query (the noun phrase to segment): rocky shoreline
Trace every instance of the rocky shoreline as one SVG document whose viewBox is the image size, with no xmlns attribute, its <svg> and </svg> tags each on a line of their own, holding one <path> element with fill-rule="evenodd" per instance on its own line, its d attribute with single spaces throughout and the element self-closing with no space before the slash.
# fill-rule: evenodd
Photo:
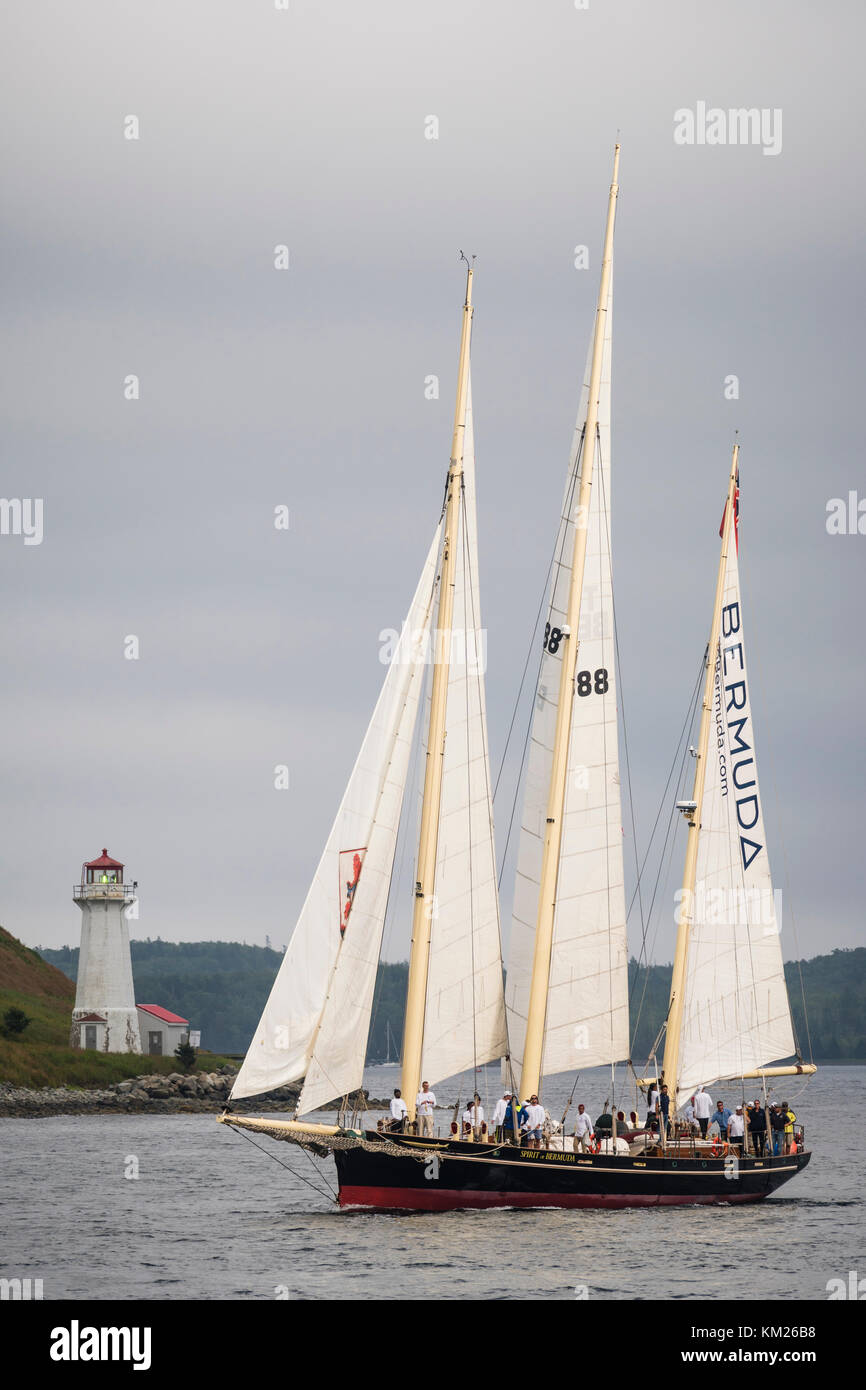
<svg viewBox="0 0 866 1390">
<path fill-rule="evenodd" d="M 225 1065 L 213 1072 L 157 1074 L 144 1075 L 97 1089 L 83 1089 L 68 1087 L 30 1089 L 0 1082 L 0 1118 L 39 1118 L 60 1115 L 218 1112 L 223 1109 L 238 1069 Z M 232 1111 L 238 1114 L 255 1114 L 268 1111 L 286 1112 L 294 1109 L 299 1095 L 299 1087 L 286 1086 L 259 1097 L 232 1103 Z M 372 1109 L 387 1109 L 388 1102 L 368 1098 L 365 1105 Z"/>
<path fill-rule="evenodd" d="M 0 1082 L 0 1117 L 29 1118 L 65 1114 L 150 1113 L 188 1113 L 221 1111 L 238 1069 L 225 1065 L 213 1072 L 157 1074 L 144 1075 L 116 1083 L 104 1088 L 84 1089 L 68 1087 L 30 1089 Z M 299 1094 L 296 1087 L 286 1087 L 263 1098 L 256 1098 L 256 1109 L 285 1111 L 292 1108 Z"/>
</svg>

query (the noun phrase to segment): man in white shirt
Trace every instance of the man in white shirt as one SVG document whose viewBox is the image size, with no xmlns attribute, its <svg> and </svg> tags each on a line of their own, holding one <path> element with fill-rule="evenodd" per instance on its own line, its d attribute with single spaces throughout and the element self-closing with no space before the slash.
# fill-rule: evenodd
<svg viewBox="0 0 866 1390">
<path fill-rule="evenodd" d="M 501 1098 L 495 1106 L 492 1118 L 492 1123 L 497 1142 L 502 1141 L 502 1128 L 505 1118 L 508 1105 L 512 1098 L 512 1091 L 506 1090 Z"/>
<path fill-rule="evenodd" d="M 524 1126 L 524 1132 L 528 1141 L 527 1147 L 540 1149 L 541 1145 L 545 1115 L 544 1107 L 539 1104 L 538 1096 L 533 1093 L 527 1106 L 527 1116 Z"/>
<path fill-rule="evenodd" d="M 408 1109 L 399 1089 L 395 1089 L 390 1104 L 390 1123 L 389 1127 L 392 1132 L 404 1132 Z"/>
<path fill-rule="evenodd" d="M 590 1141 L 593 1135 L 593 1126 L 589 1115 L 585 1110 L 584 1106 L 581 1102 L 578 1106 L 578 1111 L 575 1124 L 574 1139 L 574 1150 L 590 1151 Z"/>
<path fill-rule="evenodd" d="M 418 1134 L 422 1137 L 433 1137 L 433 1113 L 436 1102 L 435 1094 L 430 1090 L 428 1081 L 422 1081 L 422 1089 L 416 1097 L 416 1110 L 418 1118 Z"/>
<path fill-rule="evenodd" d="M 736 1111 L 730 1118 L 728 1124 L 727 1136 L 730 1144 L 741 1148 L 744 1134 L 744 1119 L 742 1105 L 736 1107 Z"/>
<path fill-rule="evenodd" d="M 702 1138 L 706 1138 L 708 1125 L 713 1113 L 712 1107 L 713 1105 L 711 1097 L 702 1086 L 694 1099 L 695 1118 L 698 1122 Z"/>
</svg>

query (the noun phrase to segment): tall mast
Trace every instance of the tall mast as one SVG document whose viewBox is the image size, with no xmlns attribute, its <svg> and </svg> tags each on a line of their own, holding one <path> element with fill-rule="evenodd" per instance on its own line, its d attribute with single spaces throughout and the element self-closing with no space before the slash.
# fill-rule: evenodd
<svg viewBox="0 0 866 1390">
<path fill-rule="evenodd" d="M 435 875 L 445 744 L 445 723 L 451 647 L 451 637 L 460 499 L 463 473 L 464 440 L 468 392 L 473 270 L 469 265 L 462 322 L 456 403 L 447 490 L 438 618 L 436 630 L 430 716 L 423 795 L 404 1031 L 401 1086 L 410 1121 L 414 1119 L 416 1098 L 419 1089 L 430 948 L 431 921 L 434 908 Z"/>
<path fill-rule="evenodd" d="M 663 1077 L 674 1105 L 676 1101 L 679 1059 L 689 938 L 694 915 L 694 899 L 697 865 L 698 842 L 700 832 L 707 764 L 707 754 L 727 561 L 733 525 L 734 502 L 737 480 L 739 444 L 734 443 L 722 534 L 722 542 L 713 613 L 706 658 L 706 671 L 697 749 L 692 799 L 695 804 L 688 818 L 688 833 L 667 1024 L 663 1069 Z"/>
<path fill-rule="evenodd" d="M 580 488 L 577 507 L 570 590 L 563 644 L 557 715 L 542 864 L 532 971 L 520 1095 L 540 1094 L 542 1059 L 564 807 L 568 753 L 571 728 L 579 642 L 578 636 L 588 532 L 588 521 L 598 425 L 598 410 L 612 262 L 613 239 L 620 147 L 618 143 L 615 148 L 592 351 L 587 415 L 584 429 Z"/>
</svg>

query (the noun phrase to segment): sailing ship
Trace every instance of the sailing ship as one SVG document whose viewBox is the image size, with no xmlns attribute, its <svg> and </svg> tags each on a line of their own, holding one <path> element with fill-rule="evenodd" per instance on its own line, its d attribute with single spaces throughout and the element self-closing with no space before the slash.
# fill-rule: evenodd
<svg viewBox="0 0 866 1390">
<path fill-rule="evenodd" d="M 382 1068 L 391 1068 L 399 1066 L 399 1059 L 392 1055 L 392 1043 L 394 1040 L 389 1020 L 386 1020 L 386 1054 L 384 1058 L 378 1060 L 375 1064 Z"/>
<path fill-rule="evenodd" d="M 597 306 L 560 517 L 534 699 L 521 819 L 506 991 L 504 984 L 483 672 L 470 363 L 473 268 L 468 262 L 452 444 L 442 511 L 372 718 L 298 923 L 221 1122 L 335 1157 L 341 1204 L 393 1209 L 523 1206 L 591 1207 L 754 1201 L 768 1195 L 809 1163 L 802 1141 L 778 1155 L 730 1151 L 695 1139 L 679 1124 L 628 1144 L 614 1134 L 597 1153 L 578 1152 L 563 1131 L 536 1148 L 416 1133 L 415 1100 L 422 1077 L 434 1084 L 499 1059 L 519 1096 L 539 1095 L 551 1077 L 629 1060 L 628 973 L 610 521 L 610 413 L 613 238 L 620 161 L 616 145 Z M 814 1073 L 796 1052 L 774 907 L 756 768 L 738 572 L 738 446 L 728 479 L 719 568 L 709 636 L 692 798 L 679 804 L 689 826 L 662 1072 L 637 1084 L 667 1084 L 674 1115 L 697 1087 L 725 1079 Z M 424 760 L 401 1077 L 409 1124 L 405 1134 L 346 1122 L 347 1098 L 360 1088 L 400 823 L 411 821 L 410 760 L 419 720 Z M 304 1079 L 293 1120 L 236 1115 L 230 1103 Z M 307 1117 L 330 1101 L 345 1123 L 319 1124 Z"/>
</svg>

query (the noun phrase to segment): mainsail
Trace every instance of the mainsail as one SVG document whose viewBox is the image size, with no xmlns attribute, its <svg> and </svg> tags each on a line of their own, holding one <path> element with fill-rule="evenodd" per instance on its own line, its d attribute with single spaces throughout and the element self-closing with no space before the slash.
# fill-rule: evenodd
<svg viewBox="0 0 866 1390">
<path fill-rule="evenodd" d="M 580 618 L 575 693 L 570 736 L 548 990 L 542 1070 L 545 1075 L 617 1061 L 628 1056 L 627 946 L 618 747 L 610 525 L 610 421 L 612 290 L 607 295 L 597 422 L 591 498 L 587 517 L 579 516 L 578 499 L 585 450 L 592 348 L 588 357 L 559 526 L 533 717 L 518 854 L 506 994 L 512 1060 L 521 1065 L 532 976 L 546 821 L 560 685 L 561 650 L 571 585 L 575 527 L 585 524 L 588 531 Z"/>
<path fill-rule="evenodd" d="M 499 914 L 484 691 L 485 636 L 481 621 L 477 553 L 474 445 L 470 387 L 467 402 L 454 584 L 453 622 L 445 723 L 445 749 L 433 900 L 422 1056 L 423 1077 L 433 1083 L 501 1056 L 506 1047 Z"/>
<path fill-rule="evenodd" d="M 416 716 L 423 683 L 442 534 L 441 522 L 436 530 L 422 573 L 349 783 L 290 942 L 255 1035 L 232 1089 L 233 1098 L 255 1095 L 307 1076 L 300 1104 L 304 1112 L 361 1084 L 375 979 Z"/>
<path fill-rule="evenodd" d="M 735 534 L 732 528 L 724 574 L 719 639 L 711 658 L 714 671 L 704 790 L 698 837 L 696 876 L 688 940 L 678 1075 L 678 1104 L 699 1085 L 737 1076 L 793 1054 L 795 1046 L 781 950 L 780 931 L 768 857 L 757 771 Z"/>
</svg>

